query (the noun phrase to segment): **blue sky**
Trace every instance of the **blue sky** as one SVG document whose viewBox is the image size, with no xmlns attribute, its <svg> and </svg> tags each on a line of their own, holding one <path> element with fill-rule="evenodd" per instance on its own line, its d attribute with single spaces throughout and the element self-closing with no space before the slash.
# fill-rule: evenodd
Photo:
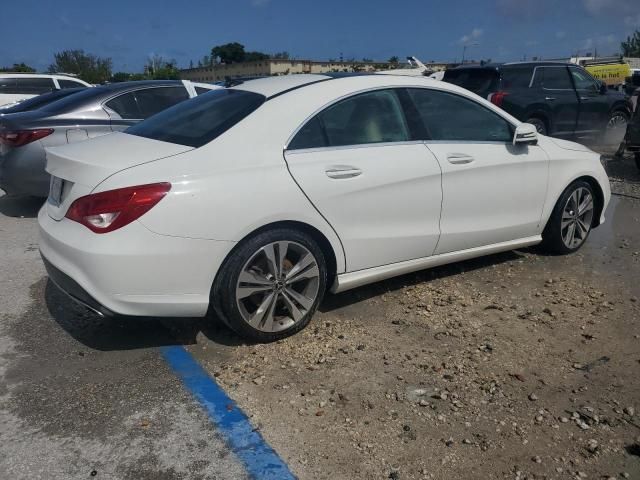
<svg viewBox="0 0 640 480">
<path fill-rule="evenodd" d="M 463 44 L 479 44 L 468 49 L 467 58 L 491 58 L 495 60 L 516 60 L 528 56 L 558 57 L 598 49 L 598 53 L 607 54 L 618 51 L 621 39 L 640 26 L 639 0 L 397 0 L 393 1 L 367 0 L 191 0 L 187 1 L 141 0 L 82 0 L 23 0 L 3 2 L 0 9 L 3 18 L 0 33 L 0 66 L 23 61 L 43 71 L 52 61 L 54 51 L 77 48 L 113 59 L 114 70 L 140 71 L 146 60 L 152 53 L 175 59 L 183 67 L 209 53 L 211 46 L 232 41 L 243 43 L 248 50 L 261 50 L 269 53 L 286 50 L 296 58 L 326 59 L 343 57 L 387 59 L 394 54 L 402 58 L 414 54 L 424 61 L 452 61 L 461 57 Z"/>
</svg>

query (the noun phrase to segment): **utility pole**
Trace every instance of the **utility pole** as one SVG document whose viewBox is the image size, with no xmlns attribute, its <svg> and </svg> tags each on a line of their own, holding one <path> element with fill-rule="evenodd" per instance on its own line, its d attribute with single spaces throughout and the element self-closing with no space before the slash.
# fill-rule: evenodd
<svg viewBox="0 0 640 480">
<path fill-rule="evenodd" d="M 463 46 L 462 59 L 461 64 L 464 64 L 465 59 L 466 49 L 470 47 L 474 47 L 480 45 L 477 43 L 474 43 L 470 44 L 464 44 Z"/>
</svg>

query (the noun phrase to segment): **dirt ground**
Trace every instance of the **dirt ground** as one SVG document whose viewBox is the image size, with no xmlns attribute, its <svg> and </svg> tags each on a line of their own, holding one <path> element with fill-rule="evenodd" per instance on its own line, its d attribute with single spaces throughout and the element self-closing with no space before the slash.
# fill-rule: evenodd
<svg viewBox="0 0 640 480">
<path fill-rule="evenodd" d="M 239 345 L 225 331 L 198 335 L 196 344 L 188 348 L 251 417 L 255 425 L 301 479 L 497 479 L 640 478 L 640 182 L 640 176 L 629 158 L 609 163 L 615 193 L 607 214 L 607 223 L 594 231 L 583 250 L 571 256 L 546 256 L 534 249 L 507 253 L 410 275 L 328 297 L 307 330 L 291 338 L 269 345 Z"/>
</svg>

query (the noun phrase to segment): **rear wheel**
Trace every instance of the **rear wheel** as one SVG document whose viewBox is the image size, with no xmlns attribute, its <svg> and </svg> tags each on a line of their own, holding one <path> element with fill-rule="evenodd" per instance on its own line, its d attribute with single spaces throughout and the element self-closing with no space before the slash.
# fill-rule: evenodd
<svg viewBox="0 0 640 480">
<path fill-rule="evenodd" d="M 591 230 L 595 211 L 595 197 L 592 186 L 584 181 L 576 181 L 563 192 L 554 209 L 543 233 L 543 241 L 542 245 L 545 249 L 554 253 L 566 254 L 575 252 L 584 244 Z"/>
<path fill-rule="evenodd" d="M 535 126 L 538 133 L 542 135 L 547 135 L 548 130 L 545 121 L 537 117 L 532 117 L 528 119 L 527 118 L 526 122 Z"/>
<path fill-rule="evenodd" d="M 322 251 L 312 237 L 301 232 L 284 228 L 263 232 L 245 241 L 230 255 L 221 268 L 212 291 L 214 308 L 224 322 L 238 334 L 255 341 L 266 342 L 278 340 L 299 332 L 308 324 L 321 301 L 326 288 L 327 274 L 326 265 Z"/>
</svg>

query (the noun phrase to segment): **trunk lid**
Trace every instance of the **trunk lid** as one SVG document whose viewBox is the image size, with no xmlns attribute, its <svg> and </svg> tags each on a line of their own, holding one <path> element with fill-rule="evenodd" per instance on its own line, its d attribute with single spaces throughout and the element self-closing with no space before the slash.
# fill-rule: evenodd
<svg viewBox="0 0 640 480">
<path fill-rule="evenodd" d="M 81 196 L 89 194 L 97 185 L 110 176 L 122 170 L 153 161 L 183 153 L 193 149 L 192 147 L 164 142 L 122 133 L 115 133 L 68 145 L 46 148 L 47 162 L 46 171 L 52 175 L 53 189 L 46 205 L 48 214 L 56 220 L 61 220 L 72 202 Z"/>
</svg>

